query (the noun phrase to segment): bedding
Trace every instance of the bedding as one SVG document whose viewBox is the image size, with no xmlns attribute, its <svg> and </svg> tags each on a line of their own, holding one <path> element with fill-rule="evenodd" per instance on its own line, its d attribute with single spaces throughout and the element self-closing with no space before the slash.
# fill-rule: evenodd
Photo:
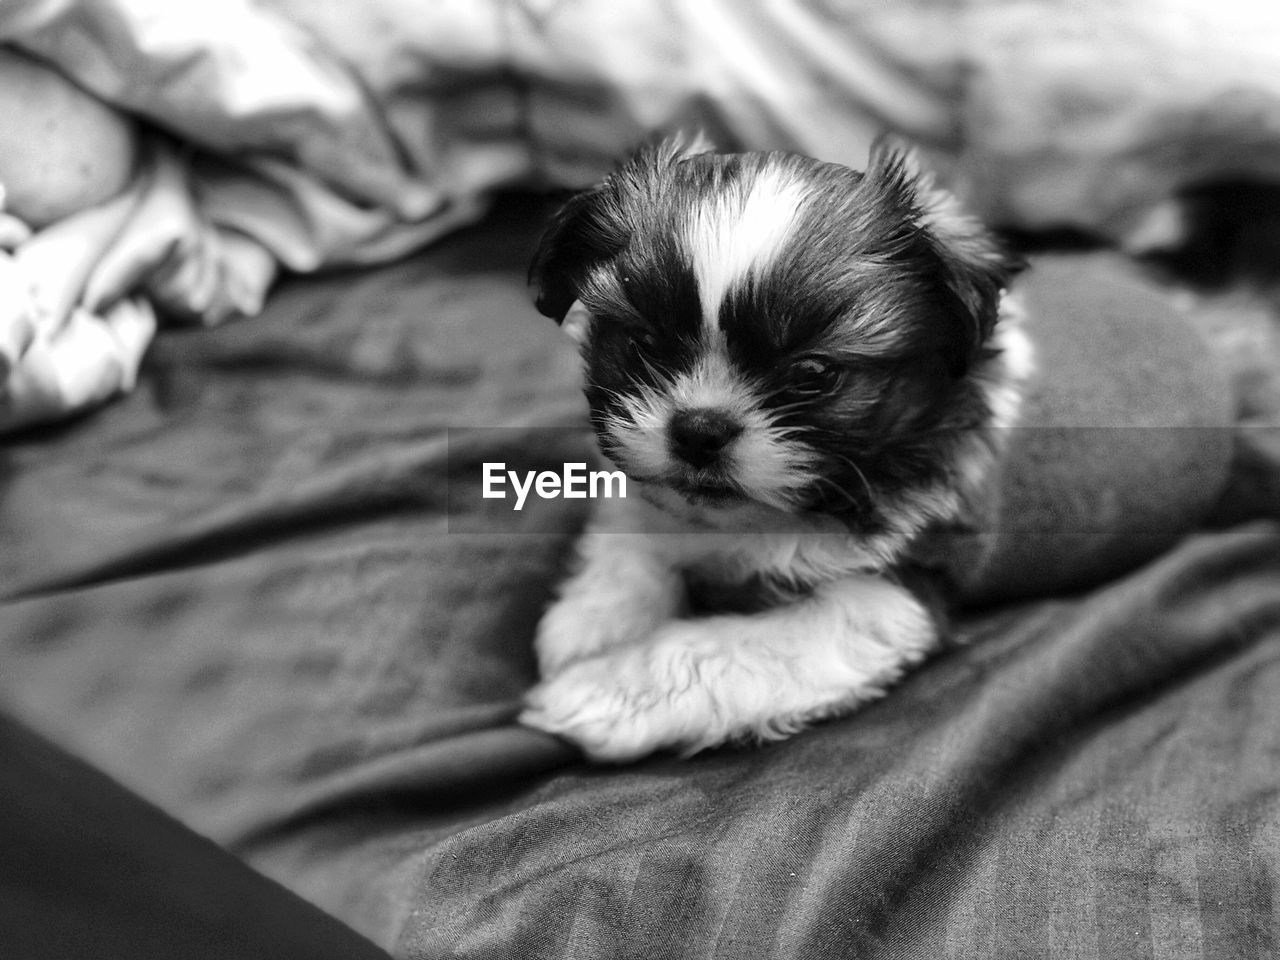
<svg viewBox="0 0 1280 960">
<path fill-rule="evenodd" d="M 951 643 L 883 702 L 782 744 L 590 769 L 565 745 L 512 722 L 535 671 L 529 638 L 587 515 L 584 501 L 541 502 L 518 514 L 463 494 L 489 458 L 550 465 L 591 458 L 572 347 L 530 309 L 523 270 L 546 203 L 509 194 L 475 227 L 502 187 L 585 185 L 650 129 L 697 122 L 728 146 L 787 147 L 856 164 L 885 125 L 921 141 L 989 221 L 1021 232 L 1065 226 L 1148 250 L 1186 240 L 1184 194 L 1239 180 L 1264 190 L 1279 179 L 1276 13 L 1247 2 L 1060 6 L 1041 2 L 938 4 L 496 2 L 440 5 L 236 0 L 204 8 L 135 0 L 21 0 L 0 9 L 0 42 L 56 67 L 128 119 L 136 176 L 114 203 L 60 220 L 44 276 L 74 362 L 47 362 L 30 382 L 38 418 L 51 419 L 138 384 L 121 403 L 0 438 L 0 713 L 49 738 L 397 956 L 423 958 L 1263 957 L 1276 952 L 1280 772 L 1273 743 L 1280 705 L 1280 300 L 1265 291 L 1194 303 L 1189 323 L 1119 256 L 1059 258 L 1032 271 L 1038 306 L 1073 323 L 1044 331 L 1042 369 L 1055 375 L 1037 408 L 1060 419 L 1020 435 L 1027 472 L 1006 476 L 1005 505 L 1025 526 L 967 530 L 936 557 L 961 592 Z M 0 337 L 6 371 L 30 333 L 14 325 L 32 274 L 0 251 L 0 280 L 9 292 Z M 150 347 L 152 308 L 206 322 L 263 311 L 252 323 L 167 330 Z M 0 863 L 14 864 L 21 832 L 0 803 Z M 56 953 L 55 918 L 23 943 Z M 25 245 L 23 223 L 2 219 L 5 251 Z M 98 815 L 92 778 L 80 792 L 86 822 Z M 1246 258 L 1275 266 L 1264 235 Z M 1159 416 L 1114 421 L 1116 407 Z M 103 350 L 94 323 L 118 331 Z"/>
<path fill-rule="evenodd" d="M 91 248 L 97 268 L 85 289 L 36 268 L 0 282 L 19 291 L 31 285 L 86 311 L 17 387 L 13 409 L 0 411 L 0 429 L 83 410 L 132 385 L 134 366 L 152 331 L 134 308 L 123 318 L 102 315 L 115 301 L 142 298 L 165 314 L 208 323 L 257 312 L 280 267 L 295 271 L 384 262 L 479 218 L 497 189 L 586 186 L 653 131 L 700 126 L 726 149 L 789 149 L 860 167 L 876 134 L 888 128 L 918 143 L 988 223 L 1021 229 L 1072 228 L 1142 249 L 1169 248 L 1187 237 L 1182 194 L 1223 182 L 1280 183 L 1280 8 L 1247 0 L 1126 0 L 1101 6 L 1040 0 L 876 3 L 803 0 L 748 5 L 731 0 L 479 0 L 470 4 L 275 0 L 174 4 L 150 0 L 10 0 L 0 8 L 0 69 L 24 58 L 58 73 L 54 95 L 16 98 L 13 69 L 0 87 L 0 182 L 13 156 L 78 156 L 88 127 L 100 152 L 102 183 L 36 205 L 61 211 L 104 193 L 140 157 L 125 195 L 146 195 L 161 208 Z M 0 374 L 22 364 L 10 328 L 24 319 L 0 312 Z M 83 120 L 117 110 L 116 125 Z M 60 107 L 52 124 L 32 106 Z M 14 185 L 13 198 L 30 206 L 30 193 Z"/>
<path fill-rule="evenodd" d="M 566 745 L 512 723 L 532 677 L 531 631 L 585 518 L 585 501 L 551 500 L 516 515 L 451 495 L 483 459 L 522 455 L 551 464 L 590 456 L 572 346 L 530 308 L 523 269 L 546 204 L 511 195 L 487 219 L 414 258 L 371 269 L 287 280 L 254 323 L 171 332 L 155 341 L 132 396 L 73 422 L 11 436 L 0 454 L 0 707 L 398 956 L 420 958 L 742 958 L 1263 957 L 1274 951 L 1280 854 L 1280 771 L 1273 742 L 1280 723 L 1280 499 L 1239 500 L 1241 488 L 1210 463 L 1189 487 L 1165 478 L 1183 506 L 1173 535 L 1097 576 L 960 609 L 953 643 L 880 703 L 780 744 L 614 768 L 586 767 Z M 1248 446 L 1253 477 L 1280 477 L 1275 415 L 1253 395 Z M 1163 364 L 1138 365 L 1159 384 Z"/>
</svg>

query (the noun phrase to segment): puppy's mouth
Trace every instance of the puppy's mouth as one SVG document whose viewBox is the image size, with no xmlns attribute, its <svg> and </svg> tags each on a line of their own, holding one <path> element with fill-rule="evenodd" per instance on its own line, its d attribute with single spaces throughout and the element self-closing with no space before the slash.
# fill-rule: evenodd
<svg viewBox="0 0 1280 960">
<path fill-rule="evenodd" d="M 740 486 L 722 475 L 705 471 L 681 471 L 672 473 L 665 478 L 665 484 L 678 493 L 692 504 L 718 505 L 741 501 L 748 498 Z"/>
</svg>

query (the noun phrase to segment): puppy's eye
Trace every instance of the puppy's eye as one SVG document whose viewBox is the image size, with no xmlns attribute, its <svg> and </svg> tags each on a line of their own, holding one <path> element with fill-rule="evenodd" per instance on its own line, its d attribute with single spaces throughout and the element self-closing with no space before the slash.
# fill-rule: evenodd
<svg viewBox="0 0 1280 960">
<path fill-rule="evenodd" d="M 838 387 L 844 375 L 844 369 L 829 361 L 814 357 L 807 357 L 794 362 L 789 371 L 787 392 L 799 396 L 815 396 L 829 393 Z"/>
</svg>

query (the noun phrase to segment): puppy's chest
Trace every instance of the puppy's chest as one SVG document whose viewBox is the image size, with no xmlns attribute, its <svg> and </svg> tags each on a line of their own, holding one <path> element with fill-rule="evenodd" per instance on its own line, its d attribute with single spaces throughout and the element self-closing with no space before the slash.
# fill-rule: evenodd
<svg viewBox="0 0 1280 960">
<path fill-rule="evenodd" d="M 673 552 L 668 559 L 683 577 L 691 607 L 695 613 L 754 612 L 791 601 L 809 594 L 819 584 L 856 573 L 869 571 L 869 562 L 851 538 L 834 535 L 768 536 L 732 538 L 713 547 L 704 542 Z"/>
</svg>

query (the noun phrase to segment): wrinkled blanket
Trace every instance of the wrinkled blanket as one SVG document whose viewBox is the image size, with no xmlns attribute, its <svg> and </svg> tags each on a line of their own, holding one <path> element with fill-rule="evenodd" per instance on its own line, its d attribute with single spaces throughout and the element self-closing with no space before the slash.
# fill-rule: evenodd
<svg viewBox="0 0 1280 960">
<path fill-rule="evenodd" d="M 535 0 L 488 0 L 463 6 L 295 0 L 174 5 L 152 0 L 109 0 L 97 3 L 19 0 L 0 13 L 0 39 L 47 59 L 109 103 L 151 120 L 235 164 L 195 165 L 212 218 L 262 240 L 291 267 L 378 259 L 443 232 L 491 189 L 537 178 L 545 184 L 586 186 L 651 131 L 698 123 L 729 147 L 784 148 L 860 166 L 873 135 L 888 126 L 956 163 L 977 213 L 1003 224 L 1033 226 L 1071 224 L 1120 235 L 1181 187 L 1217 177 L 1279 180 L 1280 12 L 1249 0 L 1169 0 L 1069 5 L 1030 0 L 1008 3 L 831 4 L 813 0 L 757 5 L 711 0 L 546 3 Z"/>
<path fill-rule="evenodd" d="M 572 346 L 529 307 L 522 269 L 542 208 L 518 201 L 418 258 L 376 270 L 288 281 L 257 323 L 175 333 L 156 342 L 133 395 L 79 423 L 19 436 L 0 455 L 0 705 L 399 955 L 417 958 L 823 958 L 1262 957 L 1275 950 L 1275 891 L 1280 878 L 1280 775 L 1273 742 L 1280 725 L 1280 526 L 1273 518 L 1199 532 L 1097 586 L 963 613 L 954 643 L 879 704 L 776 745 L 613 769 L 588 769 L 565 746 L 511 723 L 532 674 L 531 630 L 585 517 L 583 501 L 549 501 L 517 522 L 451 515 L 449 484 L 473 457 L 531 445 L 549 462 L 579 459 L 589 447 Z M 1280 447 L 1273 445 L 1260 470 L 1280 477 Z"/>
<path fill-rule="evenodd" d="M 26 363 L 7 346 L 35 324 L 8 305 L 0 315 L 0 378 L 21 365 L 0 430 L 84 408 L 128 387 L 151 331 L 146 305 L 210 322 L 258 310 L 278 270 L 386 261 L 477 219 L 496 189 L 519 184 L 582 186 L 596 179 L 637 142 L 658 130 L 700 126 L 727 148 L 788 148 L 861 167 L 873 135 L 887 127 L 923 144 L 978 213 L 997 225 L 1030 228 L 1070 226 L 1134 244 L 1176 243 L 1181 221 L 1170 203 L 1183 188 L 1219 179 L 1280 183 L 1280 10 L 1248 0 L 1168 0 L 1066 5 L 1043 0 L 832 4 L 815 0 L 745 5 L 734 0 L 578 1 L 482 0 L 464 5 L 284 0 L 173 4 L 157 0 L 10 0 L 0 8 L 0 41 L 56 67 L 114 108 L 140 121 L 139 176 L 126 192 L 160 207 L 94 248 L 109 263 L 86 288 L 36 270 L 0 282 L 6 303 L 20 302 L 31 282 L 55 288 L 39 301 L 69 301 Z M 74 156 L 78 143 L 50 152 Z"/>
</svg>

